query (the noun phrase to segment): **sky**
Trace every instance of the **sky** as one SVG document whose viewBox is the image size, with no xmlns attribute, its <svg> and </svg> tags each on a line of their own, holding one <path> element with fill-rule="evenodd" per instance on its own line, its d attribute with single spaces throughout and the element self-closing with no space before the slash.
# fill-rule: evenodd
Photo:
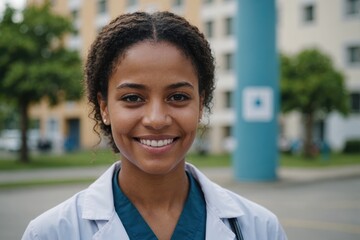
<svg viewBox="0 0 360 240">
<path fill-rule="evenodd" d="M 26 2 L 26 0 L 0 0 L 0 16 L 1 16 L 3 11 L 4 11 L 6 4 L 7 3 L 9 3 L 12 7 L 20 9 L 19 8 L 25 7 L 24 6 Z"/>
</svg>

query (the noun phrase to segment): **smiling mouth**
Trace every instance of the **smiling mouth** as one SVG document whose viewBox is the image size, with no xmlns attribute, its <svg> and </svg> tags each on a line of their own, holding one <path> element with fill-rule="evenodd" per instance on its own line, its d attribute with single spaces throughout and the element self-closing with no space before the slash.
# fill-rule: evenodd
<svg viewBox="0 0 360 240">
<path fill-rule="evenodd" d="M 156 147 L 158 148 L 166 146 L 172 144 L 177 138 L 164 139 L 160 140 L 143 139 L 137 138 L 136 140 L 142 144 L 151 147 Z"/>
</svg>

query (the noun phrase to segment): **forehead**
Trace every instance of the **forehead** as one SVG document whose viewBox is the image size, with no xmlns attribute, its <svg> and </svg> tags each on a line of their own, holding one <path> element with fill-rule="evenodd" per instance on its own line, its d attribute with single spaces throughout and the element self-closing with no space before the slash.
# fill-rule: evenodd
<svg viewBox="0 0 360 240">
<path fill-rule="evenodd" d="M 174 45 L 170 43 L 162 41 L 161 42 L 145 41 L 137 43 L 128 48 L 117 62 L 115 66 L 114 71 L 110 79 L 117 79 L 116 81 L 124 80 L 129 81 L 139 80 L 143 81 L 146 79 L 156 79 L 162 81 L 176 81 L 187 80 L 191 81 L 197 85 L 198 79 L 195 68 L 190 58 L 186 56 L 184 52 Z"/>
<path fill-rule="evenodd" d="M 145 40 L 140 42 L 139 42 L 132 45 L 127 48 L 120 57 L 116 64 L 119 64 L 126 58 L 127 61 L 136 60 L 141 60 L 146 61 L 150 59 L 154 59 L 155 58 L 161 60 L 161 59 L 182 60 L 188 61 L 192 62 L 192 59 L 186 54 L 184 50 L 172 43 L 165 41 L 161 41 Z"/>
</svg>

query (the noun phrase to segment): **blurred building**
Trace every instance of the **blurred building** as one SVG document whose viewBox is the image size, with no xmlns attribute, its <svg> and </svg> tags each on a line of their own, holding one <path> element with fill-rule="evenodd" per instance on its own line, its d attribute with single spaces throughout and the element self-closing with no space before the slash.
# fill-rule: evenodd
<svg viewBox="0 0 360 240">
<path fill-rule="evenodd" d="M 335 112 L 326 117 L 318 116 L 317 121 L 314 127 L 315 132 L 314 141 L 326 140 L 334 150 L 341 150 L 348 139 L 360 139 L 360 0 L 278 0 L 278 42 L 280 50 L 285 53 L 292 54 L 306 48 L 315 47 L 323 51 L 331 57 L 336 68 L 344 73 L 346 81 L 346 86 L 350 93 L 351 114 L 345 118 Z M 289 139 L 293 140 L 301 138 L 304 131 L 300 126 L 302 119 L 299 115 L 294 113 L 287 117 L 283 123 L 283 133 Z"/>
<path fill-rule="evenodd" d="M 217 66 L 216 70 L 217 86 L 214 101 L 213 113 L 210 117 L 209 130 L 205 136 L 206 141 L 205 147 L 214 152 L 230 151 L 234 143 L 232 136 L 232 127 L 235 123 L 235 115 L 232 100 L 236 82 L 235 71 L 235 53 L 236 45 L 235 32 L 236 0 L 93 0 L 89 1 L 81 0 L 52 0 L 54 11 L 72 17 L 77 32 L 67 38 L 68 47 L 79 50 L 84 59 L 88 50 L 98 31 L 112 19 L 121 13 L 139 10 L 151 11 L 162 10 L 169 10 L 183 16 L 203 31 L 209 40 L 215 56 Z M 332 57 L 337 68 L 345 73 L 347 86 L 351 94 L 351 100 L 352 112 L 347 119 L 334 112 L 325 118 L 319 118 L 315 127 L 317 140 L 327 140 L 334 149 L 341 149 L 348 138 L 360 138 L 360 0 L 277 0 L 278 20 L 278 43 L 280 51 L 292 54 L 309 47 L 318 47 Z M 39 120 L 42 134 L 46 137 L 56 139 L 59 151 L 65 142 L 77 147 L 89 148 L 98 142 L 99 138 L 91 131 L 93 123 L 88 117 L 89 111 L 85 100 L 78 102 L 67 102 L 55 108 L 48 108 L 45 102 L 33 108 L 31 112 L 32 117 Z M 299 140 L 303 138 L 302 120 L 299 114 L 294 113 L 281 119 L 281 136 L 288 140 Z M 45 0 L 28 0 L 28 3 L 40 3 Z"/>
</svg>

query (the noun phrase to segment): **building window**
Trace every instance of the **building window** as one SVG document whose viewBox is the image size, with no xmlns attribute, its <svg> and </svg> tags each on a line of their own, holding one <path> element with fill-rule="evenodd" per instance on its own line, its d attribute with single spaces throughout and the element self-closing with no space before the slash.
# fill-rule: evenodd
<svg viewBox="0 0 360 240">
<path fill-rule="evenodd" d="M 230 126 L 224 126 L 223 129 L 224 137 L 226 138 L 227 137 L 231 137 L 232 135 L 232 127 Z"/>
<path fill-rule="evenodd" d="M 225 36 L 229 36 L 233 35 L 234 31 L 234 25 L 233 27 L 234 23 L 233 25 L 234 22 L 233 17 L 226 17 L 224 21 L 225 26 L 224 30 L 225 28 Z"/>
<path fill-rule="evenodd" d="M 208 38 L 212 38 L 214 36 L 213 34 L 214 22 L 211 20 L 210 20 L 206 22 L 205 23 L 204 29 L 205 27 L 204 32 L 206 37 Z"/>
<path fill-rule="evenodd" d="M 224 56 L 224 68 L 226 71 L 230 71 L 234 69 L 234 54 L 232 53 L 225 53 Z"/>
<path fill-rule="evenodd" d="M 184 0 L 173 0 L 173 5 L 172 3 L 173 7 L 180 7 L 184 5 Z"/>
<path fill-rule="evenodd" d="M 360 14 L 360 0 L 345 0 L 345 12 L 346 16 L 355 16 Z"/>
<path fill-rule="evenodd" d="M 77 37 L 79 34 L 79 29 L 78 28 L 74 28 L 72 32 L 72 36 Z"/>
<path fill-rule="evenodd" d="M 71 14 L 72 18 L 74 21 L 78 19 L 79 15 L 79 11 L 77 9 L 73 9 L 72 11 L 71 9 Z"/>
<path fill-rule="evenodd" d="M 107 1 L 105 0 L 98 0 L 98 5 L 97 3 L 98 7 L 98 12 L 99 14 L 103 14 L 107 12 Z"/>
<path fill-rule="evenodd" d="M 302 14 L 303 22 L 308 23 L 314 22 L 315 20 L 315 5 L 313 4 L 305 4 L 307 5 L 303 5 L 302 12 Z"/>
<path fill-rule="evenodd" d="M 138 0 L 127 0 L 127 5 L 128 7 L 132 7 L 138 4 Z"/>
<path fill-rule="evenodd" d="M 231 126 L 224 126 L 222 127 L 223 137 L 223 150 L 228 153 L 233 152 L 235 148 L 236 142 L 235 144 L 235 139 L 233 137 L 233 131 Z"/>
<path fill-rule="evenodd" d="M 74 27 L 72 32 L 72 36 L 75 37 L 79 35 L 80 23 L 79 14 L 79 10 L 77 9 L 72 9 L 71 12 L 71 16 L 73 24 L 73 28 Z"/>
<path fill-rule="evenodd" d="M 231 91 L 225 91 L 224 94 L 224 105 L 225 105 L 224 107 L 228 109 L 231 108 L 232 108 L 233 104 L 232 98 L 233 96 L 233 92 Z"/>
<path fill-rule="evenodd" d="M 354 45 L 352 46 L 348 46 L 346 51 L 347 59 L 348 64 L 352 65 L 353 64 L 360 64 L 360 45 Z"/>
<path fill-rule="evenodd" d="M 77 36 L 79 33 L 79 11 L 78 9 L 74 9 L 70 11 L 72 12 L 71 13 L 73 25 L 74 29 L 72 33 L 73 36 Z"/>
<path fill-rule="evenodd" d="M 351 111 L 355 113 L 360 113 L 360 93 L 351 93 L 350 97 L 350 101 Z"/>
</svg>

